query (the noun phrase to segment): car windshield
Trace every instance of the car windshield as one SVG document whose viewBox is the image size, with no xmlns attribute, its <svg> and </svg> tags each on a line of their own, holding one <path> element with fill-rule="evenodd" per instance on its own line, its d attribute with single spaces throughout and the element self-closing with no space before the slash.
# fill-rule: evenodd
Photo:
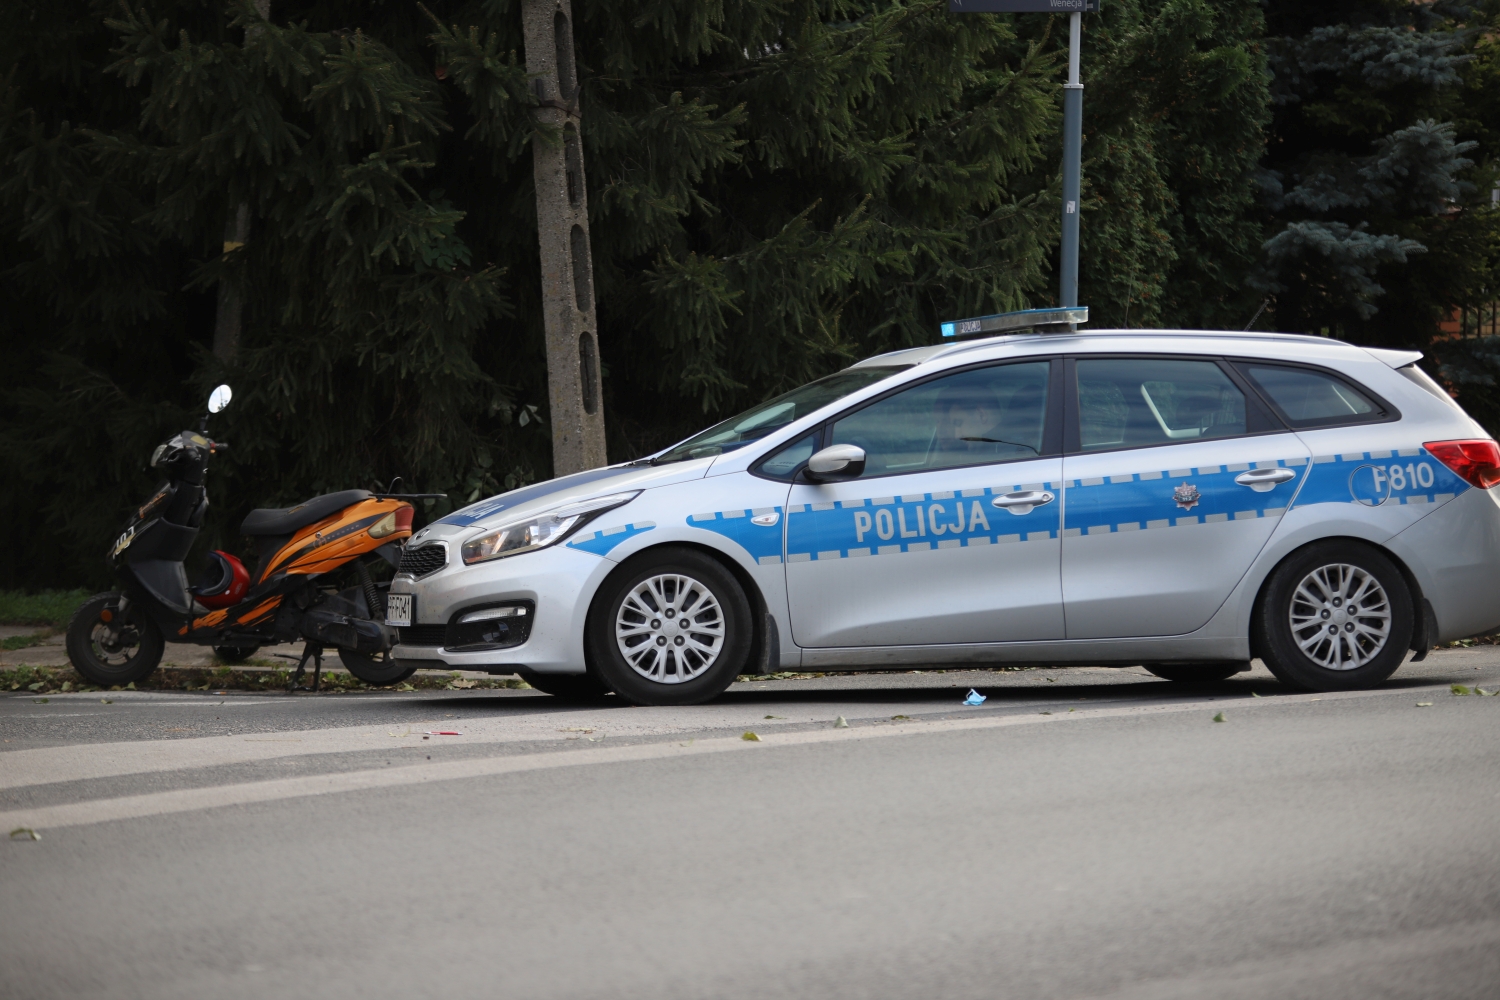
<svg viewBox="0 0 1500 1000">
<path fill-rule="evenodd" d="M 910 367 L 906 365 L 850 368 L 797 388 L 716 425 L 673 447 L 652 460 L 653 465 L 717 455 L 737 449 L 777 431 L 796 420 L 852 393 Z"/>
</svg>

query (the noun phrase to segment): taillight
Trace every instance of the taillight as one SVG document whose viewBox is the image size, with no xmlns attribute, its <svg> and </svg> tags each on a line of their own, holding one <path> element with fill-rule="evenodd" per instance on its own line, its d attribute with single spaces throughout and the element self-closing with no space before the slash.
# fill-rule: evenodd
<svg viewBox="0 0 1500 1000">
<path fill-rule="evenodd" d="M 414 508 L 410 505 L 404 504 L 395 510 L 396 520 L 396 530 L 401 531 L 410 531 L 414 515 Z"/>
<path fill-rule="evenodd" d="M 1424 448 L 1451 470 L 1471 485 L 1484 489 L 1500 484 L 1500 445 L 1493 439 L 1471 439 L 1424 443 Z"/>
<path fill-rule="evenodd" d="M 369 535 L 373 538 L 381 538 L 391 534 L 397 530 L 396 512 L 393 511 L 368 528 Z"/>
</svg>

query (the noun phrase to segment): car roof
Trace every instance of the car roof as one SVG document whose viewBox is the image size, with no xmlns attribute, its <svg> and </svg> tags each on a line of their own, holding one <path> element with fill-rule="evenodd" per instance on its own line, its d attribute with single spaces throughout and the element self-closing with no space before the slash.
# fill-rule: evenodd
<svg viewBox="0 0 1500 1000">
<path fill-rule="evenodd" d="M 1258 332 L 1162 329 L 1103 329 L 1073 332 L 1013 334 L 919 347 L 889 352 L 861 360 L 851 367 L 916 366 L 962 357 L 964 361 L 1042 353 L 1078 351 L 1160 349 L 1294 358 L 1299 356 L 1328 358 L 1330 354 L 1361 354 L 1375 358 L 1394 368 L 1414 362 L 1422 357 L 1421 352 L 1365 348 L 1327 337 L 1303 334 Z"/>
</svg>

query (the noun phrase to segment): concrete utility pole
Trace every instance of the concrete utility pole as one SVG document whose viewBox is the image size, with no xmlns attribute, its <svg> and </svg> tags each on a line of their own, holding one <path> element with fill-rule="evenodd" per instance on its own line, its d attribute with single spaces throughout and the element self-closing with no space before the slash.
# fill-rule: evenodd
<svg viewBox="0 0 1500 1000">
<path fill-rule="evenodd" d="M 220 361 L 227 363 L 232 362 L 238 350 L 240 340 L 243 306 L 243 291 L 233 280 L 220 280 L 213 345 L 213 352 Z M 244 246 L 249 239 L 251 215 L 248 203 L 239 203 L 226 223 L 222 253 L 226 255 Z M 253 0 L 253 6 L 262 19 L 269 19 L 270 0 Z M 245 31 L 245 40 L 247 44 L 264 30 L 260 26 L 252 25 Z"/>
<path fill-rule="evenodd" d="M 561 142 L 549 142 L 539 136 L 532 142 L 555 476 L 607 465 L 583 156 L 580 137 L 581 122 L 569 0 L 523 0 L 523 26 L 527 70 L 540 105 L 536 113 L 539 122 L 556 130 Z"/>
</svg>

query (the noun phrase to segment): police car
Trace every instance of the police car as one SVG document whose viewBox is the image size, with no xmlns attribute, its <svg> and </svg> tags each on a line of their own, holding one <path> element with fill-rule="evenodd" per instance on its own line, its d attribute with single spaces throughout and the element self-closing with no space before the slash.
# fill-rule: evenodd
<svg viewBox="0 0 1500 1000">
<path fill-rule="evenodd" d="M 1002 336 L 881 354 L 771 400 L 644 460 L 579 473 L 484 500 L 440 519 L 412 538 L 391 588 L 387 617 L 401 635 L 394 656 L 410 664 L 521 674 L 540 690 L 569 696 L 609 690 L 635 704 L 686 704 L 714 698 L 740 673 L 1001 664 L 1141 665 L 1170 681 L 1224 680 L 1258 656 L 1289 687 L 1322 691 L 1370 687 L 1388 678 L 1408 654 L 1500 625 L 1500 448 L 1418 365 L 1419 352 L 1371 349 L 1307 335 L 1127 330 Z"/>
</svg>

